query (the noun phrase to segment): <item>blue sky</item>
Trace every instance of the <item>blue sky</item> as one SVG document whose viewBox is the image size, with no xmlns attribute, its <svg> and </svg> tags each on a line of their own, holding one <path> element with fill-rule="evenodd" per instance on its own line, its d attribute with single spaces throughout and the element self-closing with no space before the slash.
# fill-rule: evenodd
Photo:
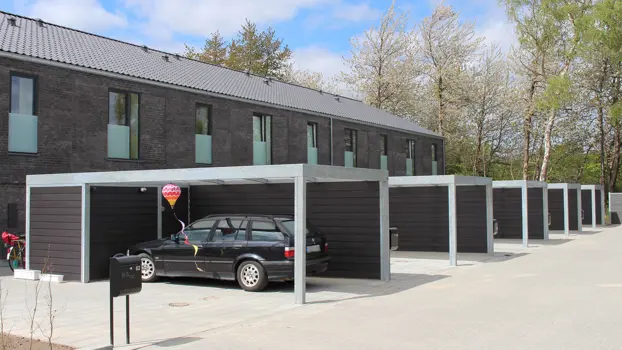
<svg viewBox="0 0 622 350">
<path fill-rule="evenodd" d="M 292 48 L 297 67 L 319 71 L 330 77 L 347 68 L 343 65 L 342 56 L 348 56 L 349 38 L 359 35 L 376 23 L 390 4 L 391 0 L 0 0 L 0 9 L 6 11 L 37 18 L 50 22 L 171 52 L 183 52 L 183 43 L 201 47 L 205 37 L 215 30 L 219 30 L 225 38 L 233 37 L 246 18 L 255 22 L 262 28 L 272 26 L 278 35 Z M 464 20 L 476 21 L 478 34 L 507 48 L 514 39 L 503 13 L 496 0 L 445 0 L 445 4 L 451 5 L 459 12 Z M 413 24 L 430 14 L 433 8 L 441 0 L 395 0 L 398 7 L 409 10 Z"/>
</svg>

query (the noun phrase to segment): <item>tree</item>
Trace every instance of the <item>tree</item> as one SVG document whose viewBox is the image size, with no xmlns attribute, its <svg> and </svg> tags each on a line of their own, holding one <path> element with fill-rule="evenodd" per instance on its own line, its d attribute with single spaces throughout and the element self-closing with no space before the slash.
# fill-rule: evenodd
<svg viewBox="0 0 622 350">
<path fill-rule="evenodd" d="M 185 49 L 184 56 L 205 62 L 217 65 L 223 65 L 227 59 L 227 46 L 225 41 L 218 31 L 212 33 L 210 38 L 206 40 L 202 51 L 198 52 L 192 47 L 185 44 Z"/>
<path fill-rule="evenodd" d="M 397 113 L 404 102 L 408 101 L 413 85 L 414 78 L 417 74 L 411 54 L 412 42 L 412 33 L 406 28 L 408 21 L 408 14 L 404 12 L 400 13 L 396 12 L 394 0 L 381 19 L 378 26 L 374 26 L 364 32 L 363 37 L 355 37 L 350 40 L 351 48 L 351 58 L 343 58 L 350 68 L 350 73 L 342 73 L 341 79 L 354 90 L 362 94 L 365 102 L 375 107 Z"/>
<path fill-rule="evenodd" d="M 325 92 L 336 94 L 340 93 L 336 80 L 326 80 L 322 73 L 300 69 L 300 70 L 293 68 L 293 64 L 288 64 L 283 70 L 282 79 L 286 82 L 306 87 L 312 89 Z"/>
</svg>

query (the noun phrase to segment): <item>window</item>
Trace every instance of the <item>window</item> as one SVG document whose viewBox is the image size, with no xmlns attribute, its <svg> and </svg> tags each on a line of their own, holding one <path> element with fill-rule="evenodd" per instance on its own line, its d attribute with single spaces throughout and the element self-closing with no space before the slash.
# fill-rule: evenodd
<svg viewBox="0 0 622 350">
<path fill-rule="evenodd" d="M 295 234 L 295 221 L 293 220 L 282 220 L 281 223 L 290 234 Z M 309 232 L 309 228 L 313 229 L 310 225 L 308 221 L 305 234 L 308 234 Z"/>
<path fill-rule="evenodd" d="M 344 139 L 345 143 L 345 160 L 344 165 L 347 167 L 357 167 L 357 132 L 356 130 L 345 128 L 345 135 Z"/>
<path fill-rule="evenodd" d="M 36 78 L 34 77 L 12 73 L 10 85 L 10 101 L 8 151 L 22 153 L 37 153 L 38 147 L 38 118 L 36 115 Z"/>
<path fill-rule="evenodd" d="M 415 174 L 415 141 L 413 140 L 407 140 L 407 149 L 406 170 L 406 174 L 410 176 L 416 175 Z"/>
<path fill-rule="evenodd" d="M 388 139 L 387 135 L 381 133 L 380 138 L 380 169 L 387 170 L 388 168 Z"/>
<path fill-rule="evenodd" d="M 317 135 L 317 123 L 307 123 L 307 134 L 308 164 L 318 164 Z"/>
<path fill-rule="evenodd" d="M 255 113 L 253 116 L 253 165 L 262 165 L 271 164 L 271 116 Z"/>
<path fill-rule="evenodd" d="M 252 226 L 251 241 L 284 241 L 285 237 L 277 228 L 274 222 L 262 220 L 252 220 Z"/>
<path fill-rule="evenodd" d="M 36 82 L 34 77 L 24 76 L 26 75 L 11 74 L 11 89 L 10 112 L 12 113 L 28 115 L 35 115 L 36 108 L 35 87 Z"/>
<path fill-rule="evenodd" d="M 202 242 L 206 240 L 210 232 L 216 221 L 217 220 L 211 219 L 207 219 L 209 220 L 204 220 L 198 221 L 190 225 L 184 232 L 188 238 L 189 241 L 194 242 Z M 178 237 L 181 239 L 185 239 L 184 235 L 180 234 Z"/>
<path fill-rule="evenodd" d="M 437 157 L 437 146 L 436 144 L 432 144 L 431 146 L 432 158 L 432 175 L 437 175 L 438 170 Z"/>
<path fill-rule="evenodd" d="M 13 229 L 18 228 L 18 210 L 17 203 L 9 203 L 7 209 L 7 228 L 9 229 Z"/>
<path fill-rule="evenodd" d="M 218 224 L 212 237 L 211 241 L 216 242 L 237 241 L 246 240 L 246 229 L 240 231 L 241 225 L 246 225 L 246 221 L 241 219 L 233 219 L 227 218 L 225 219 L 221 219 Z"/>
<path fill-rule="evenodd" d="M 209 220 L 203 220 L 197 221 L 190 225 L 189 225 L 187 229 L 191 230 L 200 229 L 208 229 L 208 230 L 212 228 L 216 220 L 212 219 L 207 219 Z"/>
<path fill-rule="evenodd" d="M 212 164 L 212 139 L 211 110 L 211 106 L 202 104 L 197 104 L 195 108 L 195 162 L 198 164 Z"/>
<path fill-rule="evenodd" d="M 108 158 L 134 159 L 139 159 L 139 95 L 135 93 L 116 91 L 109 91 L 109 112 L 108 135 Z"/>
</svg>

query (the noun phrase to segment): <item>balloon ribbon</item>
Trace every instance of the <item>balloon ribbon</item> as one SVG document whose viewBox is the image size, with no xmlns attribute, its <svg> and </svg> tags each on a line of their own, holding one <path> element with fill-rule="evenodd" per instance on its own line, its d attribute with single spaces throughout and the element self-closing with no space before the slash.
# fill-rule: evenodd
<svg viewBox="0 0 622 350">
<path fill-rule="evenodd" d="M 184 242 L 184 244 L 192 246 L 194 249 L 194 256 L 195 260 L 194 261 L 196 267 L 198 271 L 204 272 L 204 270 L 199 267 L 196 261 L 196 256 L 198 252 L 198 246 L 195 245 L 190 243 L 187 235 L 184 230 L 185 229 L 185 225 L 183 221 L 178 218 L 174 210 L 173 209 L 173 213 L 175 217 L 180 223 L 182 227 L 181 232 L 184 236 L 185 237 Z"/>
</svg>

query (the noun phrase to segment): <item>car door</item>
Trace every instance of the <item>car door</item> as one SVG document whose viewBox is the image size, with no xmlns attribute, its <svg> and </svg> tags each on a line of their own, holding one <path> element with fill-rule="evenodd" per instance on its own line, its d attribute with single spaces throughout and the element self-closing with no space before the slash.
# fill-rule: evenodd
<svg viewBox="0 0 622 350">
<path fill-rule="evenodd" d="M 159 254 L 161 260 L 164 260 L 165 272 L 167 276 L 206 277 L 204 243 L 209 236 L 216 221 L 215 219 L 205 219 L 194 222 L 182 232 L 176 234 L 176 240 L 172 240 L 165 245 Z M 195 246 L 198 248 L 195 253 Z"/>
<path fill-rule="evenodd" d="M 246 232 L 247 220 L 241 217 L 223 217 L 218 222 L 208 240 L 205 244 L 206 264 L 207 273 L 214 278 L 223 279 L 234 279 L 233 265 L 237 256 L 242 253 L 246 246 Z"/>
<path fill-rule="evenodd" d="M 254 218 L 251 220 L 250 231 L 247 247 L 248 251 L 255 254 L 268 261 L 276 261 L 283 260 L 284 258 L 285 236 L 275 224 L 274 220 L 266 218 Z"/>
</svg>

